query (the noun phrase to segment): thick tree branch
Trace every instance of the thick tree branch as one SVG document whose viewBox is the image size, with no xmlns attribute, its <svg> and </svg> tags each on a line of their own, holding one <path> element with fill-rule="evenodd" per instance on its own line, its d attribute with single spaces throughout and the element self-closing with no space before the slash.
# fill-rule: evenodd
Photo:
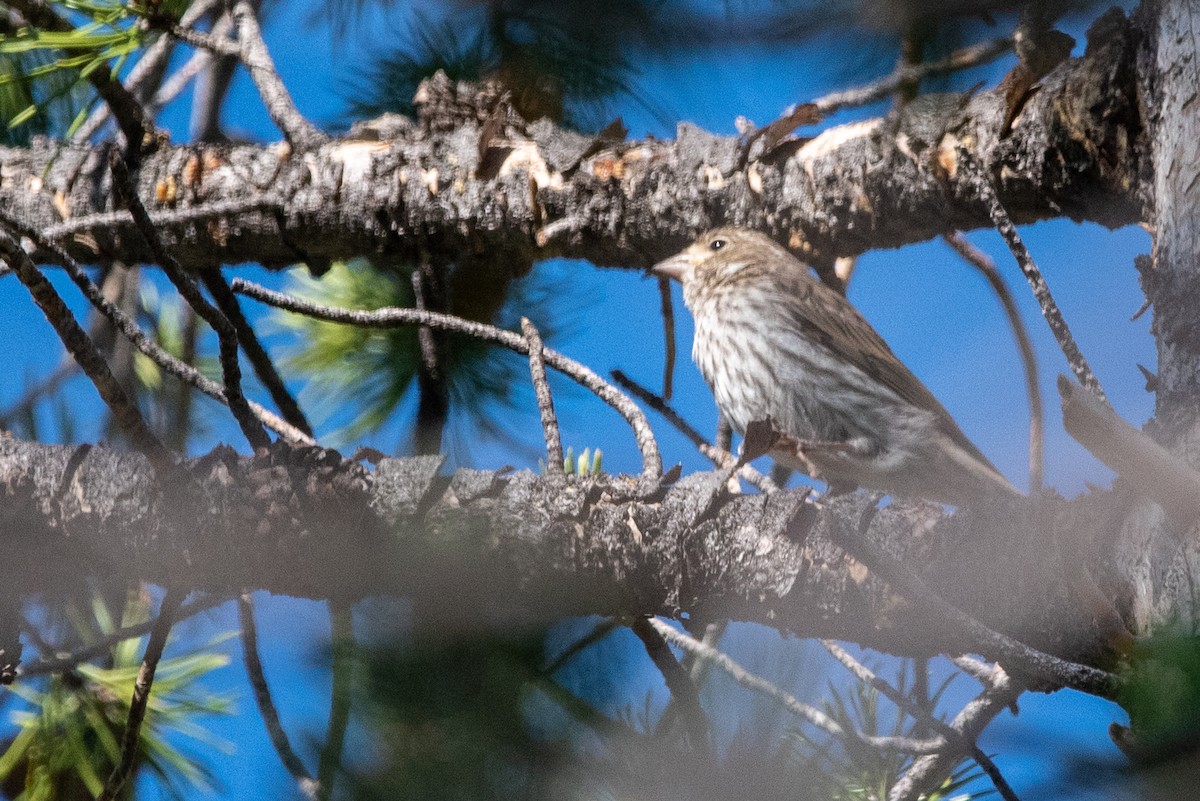
<svg viewBox="0 0 1200 801">
<path fill-rule="evenodd" d="M 853 495 L 818 509 L 798 492 L 728 497 L 714 515 L 697 519 L 723 481 L 724 472 L 697 474 L 661 490 L 627 477 L 560 478 L 461 470 L 449 478 L 438 477 L 439 457 L 382 460 L 372 473 L 326 449 L 274 447 L 254 457 L 239 457 L 225 449 L 185 464 L 190 481 L 165 494 L 142 456 L 93 448 L 80 460 L 72 448 L 31 444 L 0 439 L 0 520 L 9 592 L 40 591 L 91 573 L 124 574 L 155 582 L 170 580 L 198 590 L 237 592 L 249 587 L 308 597 L 356 597 L 379 593 L 400 593 L 437 608 L 483 608 L 549 620 L 573 614 L 691 614 L 756 621 L 800 634 L 836 637 L 899 653 L 981 653 L 990 658 L 1008 655 L 992 641 L 944 620 L 923 601 L 899 595 L 835 543 L 858 523 L 868 499 Z M 932 505 L 894 504 L 875 515 L 861 537 L 915 569 L 925 582 L 968 614 L 1045 652 L 1093 662 L 1103 656 L 1103 637 L 1049 568 L 1050 535 L 1027 540 L 1016 535 L 1028 524 L 1010 509 L 949 516 Z M 1063 525 L 1093 526 L 1063 501 L 1045 515 Z M 70 492 L 60 489 L 69 472 Z"/>
<path fill-rule="evenodd" d="M 600 142 L 542 121 L 509 131 L 503 146 L 489 145 L 481 162 L 479 142 L 483 120 L 494 111 L 496 97 L 480 89 L 435 78 L 424 87 L 421 121 L 381 119 L 366 138 L 332 141 L 300 155 L 278 145 L 214 145 L 165 148 L 146 159 L 139 173 L 141 198 L 152 212 L 222 203 L 270 192 L 282 202 L 281 211 L 223 216 L 202 225 L 180 221 L 161 225 L 161 236 L 182 264 L 193 268 L 250 261 L 278 267 L 304 261 L 317 268 L 347 256 L 380 254 L 418 262 L 420 253 L 494 252 L 532 257 L 565 255 L 616 266 L 649 266 L 716 222 L 740 224 L 765 229 L 815 262 L 989 225 L 988 209 L 965 182 L 933 167 L 941 152 L 965 142 L 988 175 L 998 176 L 997 195 L 1017 223 L 1062 216 L 1117 226 L 1145 217 L 1144 134 L 1134 89 L 1134 37 L 1120 24 L 1079 59 L 1068 60 L 1043 79 L 1010 132 L 1004 129 L 1008 106 L 1001 88 L 968 95 L 918 97 L 889 121 L 875 120 L 834 127 L 810 141 L 780 142 L 769 155 L 736 172 L 737 139 L 717 137 L 685 124 L 674 141 Z M 0 149 L 0 202 L 38 229 L 106 210 L 107 167 L 97 150 L 40 142 L 27 149 Z M 128 223 L 114 222 L 67 243 L 76 259 L 96 263 L 120 254 L 130 262 L 154 260 Z M 558 226 L 563 232 L 538 248 L 535 234 Z M 52 263 L 48 252 L 34 258 Z"/>
</svg>

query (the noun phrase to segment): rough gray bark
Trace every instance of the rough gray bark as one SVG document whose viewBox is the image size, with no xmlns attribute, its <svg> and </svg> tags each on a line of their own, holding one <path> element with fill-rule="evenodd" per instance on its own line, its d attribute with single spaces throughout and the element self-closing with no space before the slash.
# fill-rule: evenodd
<svg viewBox="0 0 1200 801">
<path fill-rule="evenodd" d="M 240 458 L 227 448 L 188 463 L 188 481 L 165 488 L 142 456 L 108 450 L 32 444 L 0 439 L 0 529 L 4 534 L 7 591 L 47 591 L 88 574 L 127 576 L 166 585 L 233 593 L 251 589 L 322 598 L 399 592 L 441 620 L 461 614 L 513 621 L 547 621 L 571 614 L 654 613 L 756 621 L 793 633 L 853 640 L 898 653 L 979 652 L 979 644 L 912 599 L 901 599 L 838 544 L 847 531 L 856 532 L 871 499 L 858 494 L 817 509 L 800 492 L 723 497 L 720 473 L 702 473 L 664 487 L 623 476 L 586 479 L 460 470 L 451 477 L 438 477 L 439 457 L 382 460 L 373 471 L 317 447 Z M 1037 515 L 1017 506 L 949 516 L 936 504 L 895 504 L 879 511 L 863 534 L 920 573 L 936 591 L 982 621 L 1052 653 L 1096 661 L 1103 657 L 1104 639 L 1064 576 L 1056 540 L 1101 527 L 1116 515 L 1047 497 Z"/>
<path fill-rule="evenodd" d="M 744 169 L 737 169 L 737 142 L 683 124 L 675 141 L 613 142 L 594 140 L 541 121 L 529 126 L 514 118 L 479 141 L 496 109 L 496 95 L 438 80 L 425 84 L 420 124 L 391 119 L 373 127 L 369 138 L 339 140 L 302 154 L 280 144 L 227 146 L 211 144 L 166 147 L 146 159 L 140 171 L 140 193 L 148 208 L 162 212 L 161 234 L 182 264 L 198 267 L 251 261 L 278 267 L 304 260 L 318 270 L 333 259 L 382 253 L 416 260 L 421 253 L 496 253 L 521 260 L 564 254 L 611 266 L 647 266 L 715 223 L 743 224 L 766 230 L 817 262 L 990 224 L 988 214 L 950 165 L 955 143 L 965 143 L 996 180 L 1001 199 L 1017 222 L 1062 216 L 1117 226 L 1142 220 L 1147 191 L 1134 65 L 1136 38 L 1119 12 L 1097 27 L 1086 56 L 1062 63 L 1026 99 L 1009 131 L 1010 103 L 1003 86 L 969 96 L 927 96 L 906 105 L 898 117 L 840 126 L 808 142 L 784 142 Z M 28 149 L 0 149 L 0 204 L 40 229 L 112 209 L 107 160 L 100 150 L 43 141 Z M 96 229 L 70 240 L 72 252 L 80 261 L 152 261 L 141 238 L 126 224 L 115 232 Z M 273 199 L 276 209 L 217 214 L 208 220 L 181 219 L 177 213 L 205 204 L 237 203 L 256 196 Z M 551 235 L 541 249 L 534 244 L 539 230 Z"/>
<path fill-rule="evenodd" d="M 1155 311 L 1151 330 L 1158 347 L 1158 373 L 1155 417 L 1148 429 L 1160 442 L 1195 466 L 1200 465 L 1200 330 L 1197 320 L 1200 296 L 1200 117 L 1195 100 L 1200 82 L 1196 31 L 1200 30 L 1200 2 L 1145 2 L 1135 20 L 1148 38 L 1139 61 L 1143 114 L 1151 131 L 1155 245 L 1151 259 L 1139 260 L 1142 286 Z M 1116 560 L 1127 577 L 1134 625 L 1140 631 L 1164 624 L 1182 624 L 1194 630 L 1200 611 L 1195 578 L 1200 571 L 1200 531 L 1195 521 L 1169 519 L 1158 506 L 1144 502 L 1134 505 L 1114 545 Z"/>
</svg>

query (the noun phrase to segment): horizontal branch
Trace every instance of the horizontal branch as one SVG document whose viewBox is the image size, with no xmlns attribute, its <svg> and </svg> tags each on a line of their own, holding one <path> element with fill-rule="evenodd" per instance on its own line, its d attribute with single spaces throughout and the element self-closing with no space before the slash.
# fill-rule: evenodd
<svg viewBox="0 0 1200 801">
<path fill-rule="evenodd" d="M 403 594 L 437 616 L 472 614 L 481 607 L 528 622 L 579 614 L 688 614 L 758 622 L 797 634 L 840 638 L 899 653 L 999 653 L 958 626 L 944 624 L 923 602 L 911 603 L 836 544 L 841 532 L 856 525 L 873 499 L 854 494 L 818 508 L 801 492 L 727 496 L 707 515 L 727 473 L 700 473 L 666 486 L 624 476 L 573 478 L 465 470 L 440 477 L 441 458 L 382 459 L 372 471 L 329 450 L 275 445 L 251 458 L 222 449 L 183 465 L 189 479 L 163 487 L 140 454 L 24 443 L 0 438 L 0 545 L 6 556 L 0 578 L 11 593 L 45 592 L 95 573 L 116 574 L 198 590 L 229 593 L 251 588 L 306 597 L 353 598 L 382 593 Z M 1032 523 L 1013 508 L 949 515 L 935 505 L 895 503 L 877 512 L 860 536 L 921 574 L 921 579 L 966 613 L 1040 650 L 1079 660 L 1098 660 L 1104 641 L 1053 572 L 1052 535 L 1014 536 Z M 1065 501 L 1056 518 L 1079 521 Z"/>
<path fill-rule="evenodd" d="M 167 146 L 146 158 L 139 172 L 139 194 L 151 213 L 217 206 L 269 194 L 279 208 L 213 216 L 203 221 L 167 218 L 160 227 L 166 245 L 184 265 L 196 268 L 251 261 L 277 267 L 306 261 L 318 271 L 334 259 L 371 254 L 416 260 L 420 253 L 496 253 L 498 258 L 580 257 L 606 266 L 649 266 L 715 223 L 733 223 L 764 229 L 817 262 L 990 225 L 987 208 L 959 175 L 946 175 L 938 160 L 963 143 L 995 182 L 999 199 L 1017 223 L 1059 216 L 1117 226 L 1144 219 L 1142 153 L 1146 145 L 1133 84 L 1134 46 L 1126 29 L 1118 25 L 1105 42 L 1092 42 L 1086 56 L 1064 62 L 1029 97 L 1009 131 L 1009 103 L 1001 87 L 973 94 L 920 96 L 890 118 L 833 127 L 813 139 L 778 142 L 763 157 L 738 170 L 738 141 L 682 124 L 675 139 L 620 142 L 581 135 L 544 120 L 527 125 L 510 117 L 501 139 L 483 121 L 495 116 L 496 94 L 438 76 L 422 86 L 419 121 L 385 117 L 353 138 L 329 142 L 302 153 L 281 144 Z M 25 149 L 0 148 L 0 204 L 39 229 L 108 211 L 108 168 L 98 149 L 40 141 Z M 81 262 L 154 260 L 127 221 L 110 219 L 78 232 L 65 244 Z M 38 252 L 34 259 L 52 264 L 52 254 Z"/>
</svg>

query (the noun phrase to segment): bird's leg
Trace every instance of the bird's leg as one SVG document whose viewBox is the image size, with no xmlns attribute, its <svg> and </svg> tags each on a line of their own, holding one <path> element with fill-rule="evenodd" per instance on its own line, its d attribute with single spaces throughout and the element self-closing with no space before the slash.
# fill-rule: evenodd
<svg viewBox="0 0 1200 801">
<path fill-rule="evenodd" d="M 869 459 L 877 455 L 880 449 L 877 444 L 865 437 L 857 437 L 844 441 L 802 440 L 795 440 L 797 450 L 810 459 L 815 458 L 819 461 L 829 458 L 844 461 Z"/>
<path fill-rule="evenodd" d="M 798 457 L 814 467 L 815 472 L 811 474 L 825 481 L 828 489 L 818 498 L 819 502 L 826 502 L 838 496 L 848 494 L 858 489 L 859 484 L 848 476 L 856 476 L 862 463 L 877 454 L 877 449 L 870 440 L 861 437 L 839 442 L 827 441 L 799 440 L 795 442 L 795 451 Z"/>
<path fill-rule="evenodd" d="M 812 501 L 820 507 L 839 497 L 850 494 L 859 489 L 858 486 L 852 483 L 829 483 L 824 492 L 822 492 Z"/>
</svg>

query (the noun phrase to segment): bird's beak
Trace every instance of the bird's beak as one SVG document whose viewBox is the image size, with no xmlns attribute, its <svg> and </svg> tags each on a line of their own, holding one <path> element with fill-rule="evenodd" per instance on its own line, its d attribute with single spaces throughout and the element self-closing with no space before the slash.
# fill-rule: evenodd
<svg viewBox="0 0 1200 801">
<path fill-rule="evenodd" d="M 683 283 L 697 262 L 690 252 L 690 248 L 654 265 L 651 270 L 654 274 L 674 279 Z"/>
</svg>

